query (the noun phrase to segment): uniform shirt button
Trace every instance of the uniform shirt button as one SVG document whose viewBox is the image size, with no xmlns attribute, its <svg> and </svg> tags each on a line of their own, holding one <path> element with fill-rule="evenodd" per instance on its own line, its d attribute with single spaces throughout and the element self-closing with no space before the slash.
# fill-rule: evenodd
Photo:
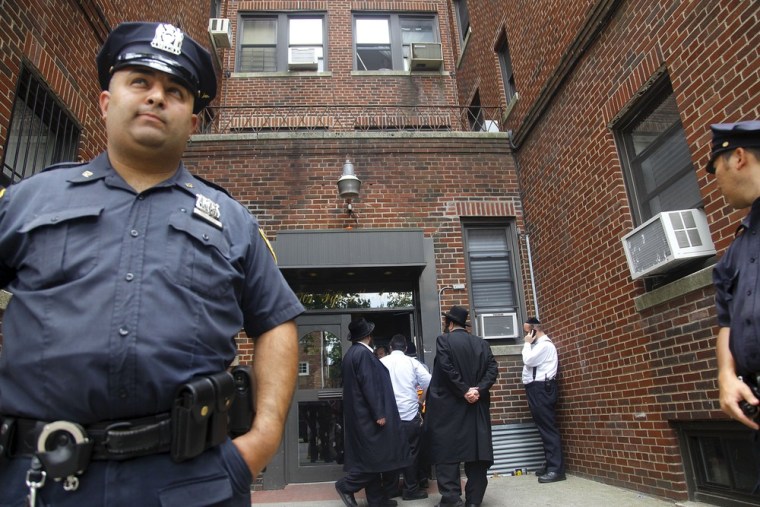
<svg viewBox="0 0 760 507">
<path fill-rule="evenodd" d="M 134 278 L 134 274 L 132 273 L 127 273 L 125 276 L 126 281 L 132 281 Z"/>
<path fill-rule="evenodd" d="M 119 334 L 122 336 L 127 336 L 129 333 L 129 331 L 127 327 L 121 327 L 119 330 Z"/>
<path fill-rule="evenodd" d="M 186 213 L 186 209 L 184 208 L 180 208 L 180 210 L 182 213 Z"/>
<path fill-rule="evenodd" d="M 118 394 L 119 396 L 119 398 L 123 399 L 127 398 L 128 395 L 126 389 L 122 388 L 123 389 L 120 389 Z"/>
<path fill-rule="evenodd" d="M 203 236 L 202 236 L 205 241 L 208 241 L 209 239 L 209 238 L 208 234 L 203 234 Z"/>
<path fill-rule="evenodd" d="M 130 235 L 133 237 L 137 237 L 139 234 L 139 232 L 138 231 L 133 229 L 133 230 L 130 231 Z"/>
<path fill-rule="evenodd" d="M 754 263 L 755 262 L 755 258 L 753 257 L 749 259 L 750 263 Z"/>
<path fill-rule="evenodd" d="M 54 223 L 58 221 L 58 217 L 51 217 L 50 221 Z"/>
<path fill-rule="evenodd" d="M 749 296 L 750 296 L 752 292 L 751 290 L 747 290 L 746 295 Z"/>
</svg>

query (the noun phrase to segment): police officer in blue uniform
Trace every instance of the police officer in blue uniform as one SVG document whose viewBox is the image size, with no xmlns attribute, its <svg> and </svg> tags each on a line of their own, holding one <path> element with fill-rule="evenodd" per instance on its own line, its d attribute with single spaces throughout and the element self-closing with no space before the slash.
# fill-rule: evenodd
<svg viewBox="0 0 760 507">
<path fill-rule="evenodd" d="M 733 242 L 714 268 L 713 279 L 716 291 L 716 302 L 719 331 L 716 348 L 721 409 L 734 419 L 755 430 L 759 430 L 757 382 L 760 378 L 760 121 L 747 121 L 737 123 L 712 125 L 712 149 L 706 172 L 714 174 L 721 193 L 734 209 L 749 209 L 749 214 L 742 220 Z M 760 432 L 755 432 L 755 454 L 760 467 Z M 760 469 L 755 493 L 760 492 Z"/>
<path fill-rule="evenodd" d="M 216 79 L 209 53 L 179 29 L 163 23 L 123 23 L 112 31 L 97 58 L 101 93 L 99 102 L 107 133 L 107 151 L 86 164 L 60 164 L 0 192 L 0 286 L 13 294 L 3 317 L 3 347 L 0 364 L 0 504 L 145 506 L 250 505 L 250 483 L 277 451 L 294 388 L 297 368 L 297 339 L 294 319 L 304 310 L 276 266 L 272 249 L 249 211 L 220 188 L 190 174 L 180 159 L 202 109 L 216 96 Z M 236 356 L 235 336 L 242 329 L 256 340 L 254 372 L 257 415 L 249 432 L 232 440 L 226 436 L 226 418 L 230 403 L 231 378 L 225 371 Z"/>
</svg>

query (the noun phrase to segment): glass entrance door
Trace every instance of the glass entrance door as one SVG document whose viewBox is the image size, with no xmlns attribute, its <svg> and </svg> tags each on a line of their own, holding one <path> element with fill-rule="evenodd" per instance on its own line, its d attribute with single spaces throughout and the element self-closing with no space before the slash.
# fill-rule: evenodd
<svg viewBox="0 0 760 507">
<path fill-rule="evenodd" d="M 342 359 L 350 344 L 347 338 L 350 315 L 345 314 L 329 315 L 305 315 L 297 319 L 299 342 L 299 369 L 297 387 L 286 429 L 288 482 L 316 482 L 336 480 L 343 475 L 343 409 L 341 367 Z"/>
</svg>

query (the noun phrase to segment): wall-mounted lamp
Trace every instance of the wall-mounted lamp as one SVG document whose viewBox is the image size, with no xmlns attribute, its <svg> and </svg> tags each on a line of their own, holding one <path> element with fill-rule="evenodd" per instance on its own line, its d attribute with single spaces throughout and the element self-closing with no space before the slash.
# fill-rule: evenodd
<svg viewBox="0 0 760 507">
<path fill-rule="evenodd" d="M 349 218 L 353 218 L 357 220 L 351 201 L 359 196 L 361 185 L 361 181 L 356 177 L 353 164 L 347 159 L 343 167 L 343 173 L 337 183 L 340 197 L 346 200 L 346 208 Z"/>
</svg>

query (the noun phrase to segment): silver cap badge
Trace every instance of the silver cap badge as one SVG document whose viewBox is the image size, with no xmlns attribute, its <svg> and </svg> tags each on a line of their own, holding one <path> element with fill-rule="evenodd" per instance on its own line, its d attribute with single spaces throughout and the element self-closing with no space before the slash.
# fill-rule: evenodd
<svg viewBox="0 0 760 507">
<path fill-rule="evenodd" d="M 184 38 L 184 34 L 180 29 L 168 24 L 159 24 L 156 29 L 155 35 L 151 43 L 152 47 L 177 55 L 180 55 L 182 51 L 182 43 Z"/>
</svg>

